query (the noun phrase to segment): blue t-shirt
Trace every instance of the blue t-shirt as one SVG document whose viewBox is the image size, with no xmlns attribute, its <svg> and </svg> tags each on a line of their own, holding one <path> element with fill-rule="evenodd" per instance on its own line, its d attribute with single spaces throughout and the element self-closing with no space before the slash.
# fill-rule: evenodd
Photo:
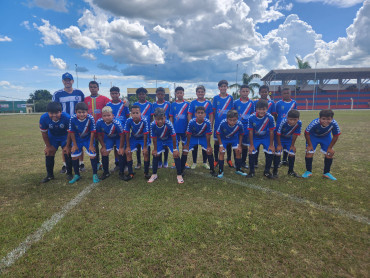
<svg viewBox="0 0 370 278">
<path fill-rule="evenodd" d="M 130 137 L 136 139 L 142 139 L 144 136 L 144 134 L 148 134 L 149 133 L 149 129 L 148 122 L 143 118 L 137 123 L 135 123 L 133 119 L 131 117 L 129 118 L 128 118 L 124 127 L 124 132 L 127 133 L 131 133 Z"/>
<path fill-rule="evenodd" d="M 129 108 L 127 107 L 123 101 L 121 101 L 118 103 L 109 102 L 105 105 L 112 108 L 112 112 L 116 119 L 118 119 L 122 124 L 123 125 L 130 114 Z"/>
<path fill-rule="evenodd" d="M 206 117 L 202 123 L 198 123 L 195 118 L 194 118 L 190 120 L 186 131 L 187 134 L 191 134 L 194 137 L 206 137 L 206 134 L 212 134 L 211 125 L 211 123 Z"/>
<path fill-rule="evenodd" d="M 275 105 L 275 112 L 277 113 L 277 117 L 276 121 L 277 127 L 279 126 L 282 120 L 286 118 L 289 111 L 297 108 L 297 105 L 295 100 L 291 100 L 288 102 L 286 102 L 282 100 L 279 100 Z"/>
<path fill-rule="evenodd" d="M 109 124 L 105 123 L 103 119 L 102 118 L 98 120 L 96 124 L 96 130 L 98 133 L 102 133 L 109 138 L 114 139 L 118 138 L 124 132 L 122 127 L 121 122 L 116 119 L 112 119 L 114 120 Z"/>
<path fill-rule="evenodd" d="M 160 104 L 159 104 L 156 102 L 155 101 L 152 105 L 152 108 L 151 115 L 154 115 L 155 109 L 160 108 L 164 109 L 165 111 L 166 120 L 167 119 L 169 119 L 170 110 L 170 106 L 171 106 L 170 102 L 166 101 L 164 103 Z"/>
<path fill-rule="evenodd" d="M 275 102 L 271 100 L 267 100 L 268 102 L 268 108 L 267 113 L 274 114 L 276 113 L 275 104 Z M 257 102 L 261 99 L 259 99 L 255 101 L 254 102 L 255 112 L 256 110 L 256 106 Z"/>
<path fill-rule="evenodd" d="M 226 139 L 226 140 L 237 141 L 239 140 L 239 135 L 243 135 L 244 133 L 243 127 L 242 123 L 238 120 L 234 126 L 229 126 L 228 122 L 227 124 L 227 119 L 225 119 L 221 121 L 217 130 L 216 134 L 219 134 L 221 138 L 221 140 Z"/>
<path fill-rule="evenodd" d="M 320 122 L 320 118 L 316 118 L 318 119 L 313 120 L 307 127 L 305 131 L 306 134 L 309 134 L 318 137 L 323 137 L 328 136 L 332 133 L 333 136 L 339 136 L 341 133 L 339 126 L 336 120 L 333 119 L 331 123 L 326 127 L 323 127 Z"/>
<path fill-rule="evenodd" d="M 196 110 L 197 107 L 202 106 L 205 108 L 206 118 L 209 119 L 209 115 L 213 113 L 213 108 L 211 103 L 209 100 L 205 100 L 202 102 L 201 102 L 197 100 L 193 100 L 190 104 L 190 105 L 188 113 L 192 114 L 192 118 L 195 118 L 195 114 Z"/>
<path fill-rule="evenodd" d="M 75 105 L 80 102 L 83 102 L 85 97 L 82 91 L 75 89 L 71 92 L 73 93 L 68 93 L 62 89 L 57 91 L 53 94 L 52 101 L 61 103 L 62 107 L 62 111 L 67 113 L 70 115 L 74 115 L 75 113 Z"/>
<path fill-rule="evenodd" d="M 175 136 L 176 136 L 176 133 L 172 124 L 169 120 L 166 120 L 163 126 L 159 127 L 158 128 L 157 124 L 155 120 L 151 123 L 150 128 L 150 132 L 151 138 L 156 138 L 164 141 L 169 139 L 170 137 Z"/>
<path fill-rule="evenodd" d="M 151 122 L 152 105 L 153 104 L 147 101 L 145 103 L 135 102 L 134 105 L 138 105 L 140 108 L 142 118 L 145 118 L 148 124 Z"/>
<path fill-rule="evenodd" d="M 234 102 L 234 109 L 238 112 L 239 118 L 239 120 L 246 119 L 248 119 L 249 115 L 250 115 L 255 112 L 255 108 L 254 103 L 252 100 L 248 99 L 248 101 L 244 102 L 240 99 L 239 99 Z"/>
<path fill-rule="evenodd" d="M 282 140 L 285 139 L 291 139 L 293 135 L 300 135 L 301 133 L 302 122 L 299 120 L 294 126 L 290 126 L 288 123 L 287 119 L 286 118 L 282 120 L 282 121 L 278 127 L 277 130 L 277 135 L 280 135 Z"/>
<path fill-rule="evenodd" d="M 227 112 L 233 108 L 233 100 L 232 96 L 227 94 L 225 97 L 221 97 L 220 95 L 216 95 L 213 99 L 213 103 L 212 104 L 215 115 L 215 129 L 217 129 L 219 125 L 227 116 Z"/>
<path fill-rule="evenodd" d="M 174 117 L 173 118 L 173 123 L 176 133 L 185 133 L 188 121 L 187 120 L 187 116 L 189 107 L 189 103 L 184 101 L 182 102 L 173 102 L 171 105 L 170 116 Z"/>
<path fill-rule="evenodd" d="M 74 133 L 77 141 L 82 140 L 80 139 L 90 138 L 91 134 L 91 132 L 95 133 L 96 132 L 96 128 L 94 119 L 92 115 L 88 114 L 86 118 L 82 121 L 78 119 L 76 114 L 71 117 L 69 124 L 69 131 L 70 133 Z"/>
<path fill-rule="evenodd" d="M 48 113 L 44 113 L 40 118 L 39 126 L 42 133 L 43 132 L 49 132 L 47 133 L 58 137 L 62 136 L 66 136 L 68 134 L 68 130 L 70 118 L 69 114 L 62 112 L 61 115 L 60 119 L 56 122 L 55 122 L 50 118 Z"/>
<path fill-rule="evenodd" d="M 248 130 L 253 132 L 253 137 L 256 138 L 262 139 L 269 138 L 269 130 L 274 130 L 275 128 L 275 122 L 273 117 L 270 113 L 266 113 L 266 115 L 265 116 L 261 118 L 257 117 L 256 113 L 254 113 L 249 117 L 248 122 Z"/>
</svg>

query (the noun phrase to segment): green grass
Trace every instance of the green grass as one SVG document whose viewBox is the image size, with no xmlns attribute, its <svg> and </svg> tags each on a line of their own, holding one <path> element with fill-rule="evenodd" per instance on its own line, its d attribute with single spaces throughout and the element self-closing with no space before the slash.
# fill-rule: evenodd
<svg viewBox="0 0 370 278">
<path fill-rule="evenodd" d="M 159 181 L 149 186 L 144 179 L 142 170 L 137 171 L 136 178 L 128 183 L 119 180 L 116 173 L 108 179 L 102 182 L 77 206 L 40 241 L 32 246 L 25 255 L 3 273 L 3 277 L 76 276 L 172 277 L 187 276 L 207 277 L 214 276 L 238 277 L 253 276 L 316 276 L 325 277 L 340 276 L 369 277 L 369 234 L 368 225 L 271 194 L 210 177 L 205 169 L 194 169 L 198 174 L 188 171 L 183 185 L 177 185 L 175 171 L 170 169 L 159 169 Z M 71 187 L 62 174 L 56 174 L 56 180 L 41 186 L 39 182 L 45 175 L 42 139 L 38 127 L 38 116 L 24 116 L 0 116 L 0 126 L 3 132 L 0 136 L 0 164 L 2 171 L 0 178 L 0 258 L 5 256 L 76 195 L 91 183 L 91 170 L 82 173 L 83 179 Z M 370 111 L 336 111 L 335 118 L 340 124 L 342 133 L 335 148 L 336 152 L 332 172 L 339 180 L 334 182 L 322 179 L 323 157 L 318 151 L 315 155 L 313 177 L 307 180 L 291 178 L 285 175 L 287 168 L 281 168 L 279 180 L 268 181 L 262 177 L 262 166 L 258 169 L 256 178 L 249 180 L 236 175 L 230 169 L 226 169 L 225 176 L 239 182 L 260 186 L 369 218 L 369 194 L 370 166 L 369 157 Z M 297 147 L 296 172 L 304 172 L 304 141 L 302 135 L 298 140 Z M 319 112 L 302 112 L 302 119 L 305 127 Z M 55 172 L 61 168 L 61 158 L 57 153 Z M 265 161 L 261 155 L 260 164 Z"/>
</svg>

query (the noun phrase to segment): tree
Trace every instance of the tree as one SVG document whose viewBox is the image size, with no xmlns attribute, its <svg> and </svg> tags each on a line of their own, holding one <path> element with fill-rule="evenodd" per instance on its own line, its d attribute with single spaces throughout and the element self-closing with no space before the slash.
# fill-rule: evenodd
<svg viewBox="0 0 370 278">
<path fill-rule="evenodd" d="M 254 97 L 255 92 L 254 88 L 255 89 L 260 87 L 260 84 L 251 81 L 256 78 L 260 79 L 262 77 L 258 74 L 253 74 L 249 75 L 245 73 L 243 73 L 242 80 L 242 85 L 248 85 L 252 94 L 252 97 Z M 238 92 L 241 86 L 240 84 L 236 83 L 231 85 L 230 84 L 230 88 L 236 88 L 236 95 L 238 95 Z"/>
<path fill-rule="evenodd" d="M 35 112 L 46 112 L 46 108 L 48 103 L 52 100 L 52 96 L 50 92 L 47 90 L 36 90 L 35 92 L 30 94 L 30 98 L 27 101 L 27 103 L 33 103 L 35 106 Z"/>
<path fill-rule="evenodd" d="M 296 58 L 298 69 L 311 69 L 311 67 L 309 63 L 310 62 L 305 61 L 304 63 L 303 59 L 302 59 L 297 56 L 296 57 Z"/>
</svg>

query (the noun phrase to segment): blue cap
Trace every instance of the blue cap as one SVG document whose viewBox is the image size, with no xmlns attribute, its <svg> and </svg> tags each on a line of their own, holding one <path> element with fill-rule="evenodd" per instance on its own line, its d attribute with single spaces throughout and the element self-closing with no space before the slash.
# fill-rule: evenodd
<svg viewBox="0 0 370 278">
<path fill-rule="evenodd" d="M 73 76 L 69 73 L 67 72 L 62 75 L 62 80 L 68 79 L 73 80 Z"/>
</svg>

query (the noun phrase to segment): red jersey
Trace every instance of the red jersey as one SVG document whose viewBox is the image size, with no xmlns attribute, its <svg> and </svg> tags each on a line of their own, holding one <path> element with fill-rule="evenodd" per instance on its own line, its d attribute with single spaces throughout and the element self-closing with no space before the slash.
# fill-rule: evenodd
<svg viewBox="0 0 370 278">
<path fill-rule="evenodd" d="M 87 96 L 84 101 L 88 106 L 88 113 L 94 117 L 95 122 L 102 117 L 102 110 L 106 105 L 107 103 L 111 101 L 108 97 L 100 95 L 99 95 L 95 97 Z"/>
</svg>

